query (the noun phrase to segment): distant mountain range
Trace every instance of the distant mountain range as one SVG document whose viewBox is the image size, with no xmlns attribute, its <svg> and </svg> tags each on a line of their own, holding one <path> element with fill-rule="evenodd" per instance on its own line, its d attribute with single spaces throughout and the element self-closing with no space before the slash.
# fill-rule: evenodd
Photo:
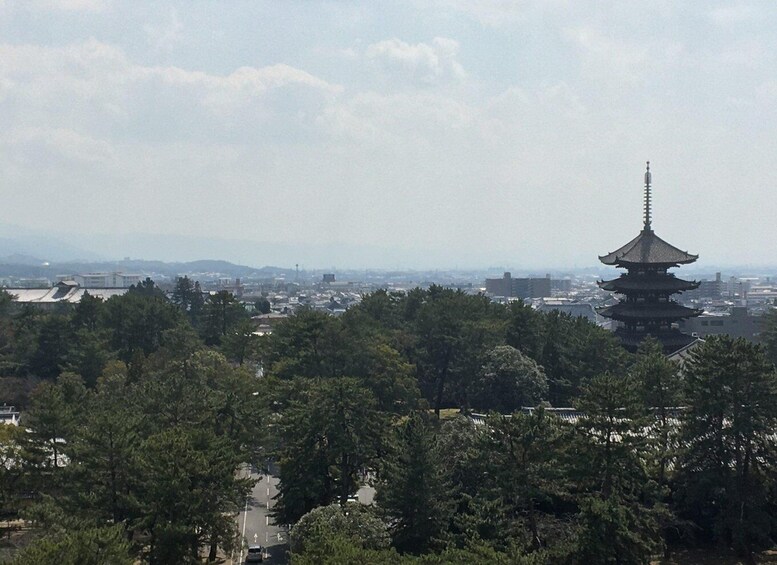
<svg viewBox="0 0 777 565">
<path fill-rule="evenodd" d="M 39 261 L 51 263 L 76 263 L 115 262 L 121 258 L 141 258 L 154 262 L 188 262 L 217 257 L 236 264 L 249 265 L 284 265 L 291 268 L 298 264 L 301 269 L 370 268 L 385 269 L 432 268 L 439 267 L 445 255 L 452 255 L 449 265 L 471 263 L 473 258 L 462 257 L 456 249 L 431 250 L 418 246 L 408 249 L 399 247 L 370 245 L 358 242 L 324 243 L 313 241 L 301 243 L 275 242 L 262 242 L 203 235 L 194 236 L 161 234 L 86 234 L 74 232 L 47 232 L 0 223 L 0 258 L 16 257 L 18 261 L 4 261 L 32 265 Z"/>
<path fill-rule="evenodd" d="M 0 258 L 0 275 L 29 278 L 44 278 L 53 279 L 58 275 L 94 272 L 119 272 L 141 274 L 161 274 L 171 278 L 183 274 L 216 274 L 233 278 L 271 278 L 280 277 L 293 278 L 295 270 L 276 267 L 255 268 L 219 260 L 201 260 L 189 262 L 171 262 L 134 260 L 87 262 L 82 261 L 64 262 L 46 262 L 30 256 L 16 254 Z"/>
<path fill-rule="evenodd" d="M 410 249 L 399 247 L 369 245 L 358 242 L 324 243 L 313 241 L 305 243 L 260 242 L 211 236 L 196 236 L 153 234 L 86 234 L 74 232 L 50 232 L 0 223 L 0 262 L 3 266 L 1 274 L 16 276 L 41 276 L 90 271 L 115 271 L 174 274 L 189 272 L 217 272 L 232 277 L 293 275 L 297 264 L 301 271 L 362 272 L 366 269 L 384 272 L 422 271 L 431 273 L 438 269 L 448 271 L 473 270 L 499 275 L 502 271 L 537 276 L 551 273 L 562 276 L 571 272 L 605 275 L 617 272 L 596 263 L 574 267 L 536 268 L 521 263 L 521 258 L 490 259 L 487 245 L 478 256 L 466 256 L 458 248 L 430 249 L 419 245 Z M 708 275 L 720 270 L 725 274 L 769 274 L 777 272 L 777 268 L 764 265 L 720 266 L 705 264 L 697 264 L 683 270 L 689 277 L 698 272 Z M 37 272 L 39 275 L 14 275 L 10 266 L 17 272 Z M 262 265 L 280 265 L 284 267 L 266 267 Z M 216 256 L 219 260 L 202 259 Z"/>
</svg>

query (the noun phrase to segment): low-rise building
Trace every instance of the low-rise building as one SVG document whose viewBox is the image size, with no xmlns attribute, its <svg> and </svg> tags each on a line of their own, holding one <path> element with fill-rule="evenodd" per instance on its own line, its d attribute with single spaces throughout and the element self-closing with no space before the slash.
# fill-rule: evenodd
<svg viewBox="0 0 777 565">
<path fill-rule="evenodd" d="M 89 289 L 83 288 L 73 280 L 62 280 L 52 287 L 31 289 L 25 288 L 5 288 L 15 303 L 23 305 L 31 305 L 43 308 L 52 308 L 59 304 L 75 304 L 81 301 L 82 297 L 87 293 L 92 296 L 101 298 L 105 300 L 113 296 L 126 294 L 129 288 L 93 288 Z"/>
<path fill-rule="evenodd" d="M 743 338 L 756 343 L 760 342 L 760 335 L 762 330 L 763 316 L 751 314 L 745 306 L 732 307 L 728 313 L 704 313 L 697 317 L 679 321 L 680 330 L 695 337 L 702 338 L 713 335 L 728 335 L 735 338 Z"/>
<path fill-rule="evenodd" d="M 138 274 L 127 274 L 119 272 L 114 272 L 110 273 L 92 273 L 68 275 L 62 275 L 58 276 L 59 281 L 71 280 L 77 283 L 81 288 L 90 289 L 128 288 L 141 282 L 143 276 Z"/>
</svg>

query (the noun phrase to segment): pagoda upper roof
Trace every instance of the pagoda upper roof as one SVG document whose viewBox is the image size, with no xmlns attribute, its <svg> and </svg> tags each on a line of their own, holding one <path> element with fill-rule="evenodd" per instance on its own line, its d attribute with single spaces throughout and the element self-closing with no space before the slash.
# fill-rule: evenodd
<svg viewBox="0 0 777 565">
<path fill-rule="evenodd" d="M 609 265 L 634 265 L 638 264 L 653 265 L 675 265 L 691 263 L 697 260 L 698 255 L 690 254 L 675 247 L 660 238 L 650 229 L 646 227 L 632 240 L 617 250 L 599 258 L 602 263 Z"/>
</svg>

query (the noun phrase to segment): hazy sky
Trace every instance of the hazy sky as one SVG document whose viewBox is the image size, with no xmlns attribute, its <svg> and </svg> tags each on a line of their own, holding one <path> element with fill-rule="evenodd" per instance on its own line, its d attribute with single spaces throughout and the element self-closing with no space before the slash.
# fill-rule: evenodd
<svg viewBox="0 0 777 565">
<path fill-rule="evenodd" d="M 423 0 L 419 1 L 236 1 L 0 0 L 0 222 L 38 229 L 100 234 L 175 234 L 289 243 L 348 244 L 348 257 L 322 257 L 320 265 L 373 266 L 381 260 L 357 249 L 389 248 L 429 254 L 429 265 L 587 266 L 635 236 L 640 228 L 644 160 L 651 160 L 654 185 L 654 228 L 659 235 L 710 264 L 777 263 L 777 8 L 773 2 Z"/>
</svg>

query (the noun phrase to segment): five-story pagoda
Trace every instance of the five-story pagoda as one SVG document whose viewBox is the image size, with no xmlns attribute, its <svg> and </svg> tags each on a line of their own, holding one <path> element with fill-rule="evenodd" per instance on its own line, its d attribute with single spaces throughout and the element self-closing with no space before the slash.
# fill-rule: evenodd
<svg viewBox="0 0 777 565">
<path fill-rule="evenodd" d="M 644 227 L 638 236 L 617 250 L 599 258 L 602 263 L 626 269 L 626 273 L 616 279 L 597 283 L 602 289 L 620 294 L 620 301 L 615 305 L 599 309 L 601 315 L 620 322 L 620 326 L 615 331 L 627 349 L 634 351 L 647 335 L 652 335 L 662 343 L 666 353 L 677 351 L 696 339 L 680 332 L 673 324 L 682 319 L 700 315 L 701 311 L 683 306 L 669 298 L 676 293 L 697 288 L 700 282 L 682 280 L 667 272 L 670 268 L 694 262 L 699 257 L 677 249 L 654 234 L 651 225 L 651 175 L 648 161 L 645 176 L 644 214 Z"/>
</svg>

